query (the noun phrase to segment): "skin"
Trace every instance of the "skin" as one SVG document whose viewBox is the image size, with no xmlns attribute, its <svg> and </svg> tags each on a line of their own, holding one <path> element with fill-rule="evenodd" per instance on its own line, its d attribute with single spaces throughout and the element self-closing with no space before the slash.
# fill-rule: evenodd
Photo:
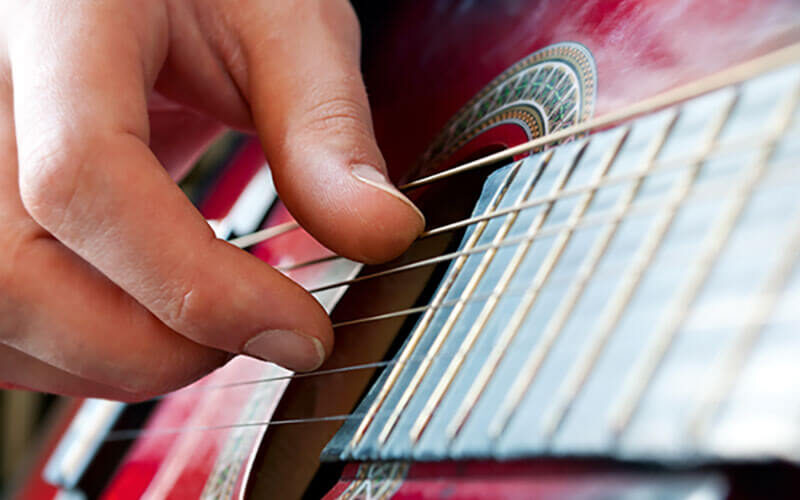
<svg viewBox="0 0 800 500">
<path fill-rule="evenodd" d="M 366 95 L 359 69 L 359 29 L 352 9 L 345 0 L 5 0 L 0 3 L 0 252 L 0 381 L 3 385 L 73 395 L 139 400 L 184 386 L 242 352 L 298 370 L 314 370 L 333 349 L 333 334 L 328 315 L 308 293 L 260 260 L 218 239 L 171 179 L 183 173 L 221 129 L 233 127 L 258 133 L 281 197 L 297 220 L 321 242 L 342 255 L 365 262 L 385 261 L 401 253 L 425 227 L 420 213 L 385 179 L 385 164 L 374 138 Z"/>
</svg>

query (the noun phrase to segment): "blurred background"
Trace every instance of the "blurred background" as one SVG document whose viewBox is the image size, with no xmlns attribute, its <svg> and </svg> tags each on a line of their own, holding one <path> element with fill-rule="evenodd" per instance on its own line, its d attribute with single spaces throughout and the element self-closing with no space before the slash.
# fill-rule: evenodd
<svg viewBox="0 0 800 500">
<path fill-rule="evenodd" d="M 12 481 L 30 458 L 30 453 L 49 412 L 59 397 L 20 390 L 2 390 L 0 394 L 0 497 L 7 493 Z"/>
</svg>

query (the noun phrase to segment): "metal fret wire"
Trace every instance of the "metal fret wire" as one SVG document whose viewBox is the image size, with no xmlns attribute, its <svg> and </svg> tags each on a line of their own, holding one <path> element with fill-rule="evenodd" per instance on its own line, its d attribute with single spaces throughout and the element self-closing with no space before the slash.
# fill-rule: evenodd
<svg viewBox="0 0 800 500">
<path fill-rule="evenodd" d="M 669 209 L 661 212 L 662 218 L 656 222 L 628 268 L 619 285 L 609 301 L 610 305 L 603 312 L 598 322 L 600 326 L 595 329 L 594 337 L 602 337 L 615 328 L 618 320 L 633 294 L 643 274 L 659 247 L 662 240 L 673 220 L 674 214 L 671 208 L 679 206 L 684 197 L 684 188 L 687 194 L 698 171 L 699 161 L 682 178 L 683 182 L 673 191 L 674 195 L 668 203 Z M 523 366 L 522 374 L 516 380 L 496 417 L 490 425 L 490 434 L 494 440 L 501 435 L 514 415 L 561 331 L 566 319 L 558 323 L 558 329 L 548 329 L 548 344 L 538 343 Z M 546 414 L 544 421 L 545 436 L 549 435 L 549 427 L 553 417 Z M 716 138 L 721 125 L 713 131 L 712 139 Z M 718 121 L 724 124 L 724 119 Z M 725 112 L 729 112 L 729 107 Z"/>
<path fill-rule="evenodd" d="M 681 169 L 688 163 L 692 163 L 701 157 L 696 153 L 689 153 L 684 155 L 677 155 L 668 161 L 656 163 L 646 174 L 640 171 L 636 171 L 607 177 L 598 182 L 567 189 L 555 196 L 543 196 L 529 200 L 514 206 L 487 212 L 483 214 L 467 218 L 431 229 L 425 231 L 418 236 L 418 240 L 464 228 L 484 220 L 489 220 L 520 211 L 536 207 L 549 202 L 580 195 L 599 188 L 612 186 L 632 181 L 637 182 L 647 175 L 670 172 Z M 728 154 L 739 151 L 745 151 L 754 145 L 758 145 L 773 139 L 770 137 L 756 136 L 741 140 L 716 143 L 707 157 L 712 157 L 716 154 Z M 311 289 L 310 294 L 336 287 L 348 285 L 376 277 L 383 276 L 396 272 L 402 272 L 411 269 L 406 267 L 385 269 L 377 275 L 370 274 L 349 280 L 320 286 L 319 288 Z M 275 266 L 278 271 L 286 272 L 338 260 L 348 260 L 335 254 L 326 256 L 284 266 Z M 280 224 L 274 228 L 282 228 L 286 224 Z M 409 263 L 404 266 L 411 266 L 416 263 Z M 281 229 L 280 234 L 287 232 Z"/>
<path fill-rule="evenodd" d="M 554 402 L 546 412 L 542 427 L 545 437 L 549 439 L 557 431 L 589 376 L 606 344 L 617 327 L 620 320 L 662 244 L 679 211 L 690 192 L 691 188 L 701 171 L 705 160 L 691 164 L 688 172 L 681 178 L 674 190 L 673 199 L 668 203 L 662 219 L 656 223 L 643 246 L 643 250 L 640 258 L 635 257 L 627 274 L 611 301 L 612 306 L 602 315 L 598 326 L 590 333 L 587 344 L 557 393 Z M 722 132 L 739 97 L 734 95 L 712 123 L 707 136 L 701 148 L 704 153 L 710 151 Z"/>
<path fill-rule="evenodd" d="M 452 308 L 444 325 L 436 336 L 429 350 L 433 355 L 437 354 L 460 317 L 467 300 L 472 296 L 492 260 L 496 254 L 497 248 L 487 250 L 460 296 L 461 301 Z M 416 391 L 420 383 L 427 373 L 433 361 L 426 360 L 417 368 L 411 381 L 402 394 L 400 399 L 393 409 L 388 420 L 382 429 L 378 437 L 378 444 L 383 445 L 393 430 L 398 420 Z M 526 186 L 515 201 L 515 204 L 523 200 L 529 195 L 541 173 L 548 165 L 554 153 L 550 152 L 543 156 L 536 174 L 526 181 Z M 502 242 L 516 219 L 517 212 L 506 218 L 491 242 L 492 245 L 497 245 Z M 566 180 L 567 174 L 560 177 L 552 191 L 557 192 Z M 585 148 L 584 144 L 569 168 L 570 173 Z M 510 175 L 506 190 L 510 187 L 516 176 L 512 179 Z M 517 176 L 521 169 L 517 168 Z"/>
<path fill-rule="evenodd" d="M 463 362 L 495 308 L 500 296 L 506 292 L 515 272 L 523 260 L 531 244 L 530 241 L 519 245 L 509 264 L 493 290 L 491 297 L 486 300 L 477 319 L 470 329 L 457 353 L 450 361 L 445 372 L 429 398 L 417 420 L 412 426 L 410 437 L 412 443 L 416 443 L 436 408 L 458 372 Z M 532 221 L 527 231 L 528 234 L 537 234 L 552 208 L 552 204 L 545 207 Z M 569 168 L 564 169 L 570 172 L 563 175 L 564 181 L 556 180 L 553 190 L 561 189 L 585 151 L 588 141 L 576 155 Z M 494 243 L 502 242 L 517 218 L 519 212 L 515 212 L 506 219 L 503 230 L 499 231 L 495 238 Z M 532 176 L 525 189 L 520 196 L 520 201 L 529 197 L 538 180 L 537 176 Z M 496 254 L 497 248 L 485 255 L 482 263 L 487 262 L 487 267 Z M 548 162 L 552 155 L 552 150 L 547 157 Z"/>
<path fill-rule="evenodd" d="M 618 207 L 586 216 L 578 222 L 557 224 L 544 228 L 534 235 L 527 234 L 505 240 L 497 244 L 488 244 L 476 246 L 467 251 L 450 253 L 419 263 L 423 265 L 431 265 L 451 260 L 457 257 L 473 255 L 485 251 L 489 248 L 499 248 L 522 244 L 542 238 L 556 235 L 565 229 L 588 228 L 604 224 L 618 224 L 623 220 L 630 217 L 652 215 L 661 211 L 664 207 L 664 200 L 660 198 L 655 198 L 634 203 L 625 209 Z M 357 318 L 332 324 L 334 328 L 344 327 L 367 322 L 378 321 L 423 312 L 435 306 L 425 305 Z M 690 198 L 707 196 L 724 195 L 730 191 L 730 186 L 724 182 L 718 181 L 709 181 L 698 187 L 693 187 Z M 781 179 L 787 182 L 794 182 L 797 174 L 787 170 Z M 795 165 L 794 163 L 784 162 L 776 167 L 786 169 Z M 452 305 L 459 301 L 450 301 L 440 304 L 439 308 Z"/>
<path fill-rule="evenodd" d="M 160 434 L 170 434 L 206 430 L 221 430 L 242 427 L 278 425 L 283 425 L 297 423 L 312 423 L 322 421 L 344 420 L 363 417 L 367 413 L 352 413 L 328 416 L 288 419 L 272 421 L 254 422 L 241 422 L 230 424 L 222 424 L 211 426 L 189 426 L 169 428 L 160 428 L 144 430 L 136 429 L 124 429 L 111 433 L 104 441 L 112 441 L 132 439 L 143 435 Z M 235 388 L 248 385 L 262 384 L 296 378 L 303 378 L 315 376 L 322 376 L 339 373 L 400 364 L 399 360 L 387 361 L 348 366 L 340 368 L 315 372 L 304 373 L 210 386 L 190 387 L 168 394 L 172 396 L 179 396 L 188 392 L 201 392 Z M 779 298 L 765 293 L 758 298 L 765 303 L 772 303 Z M 448 356 L 460 356 L 460 351 L 440 353 L 437 357 L 448 359 Z M 425 360 L 429 355 L 419 357 L 411 357 L 404 362 L 408 364 Z M 768 323 L 765 321 L 760 324 L 748 324 L 748 326 L 763 327 Z M 796 234 L 795 239 L 792 243 L 797 250 L 798 239 Z M 161 399 L 169 395 L 164 395 L 152 399 L 152 401 Z M 522 294 L 522 290 L 515 290 L 515 293 Z M 382 420 L 376 417 L 376 421 Z"/>
<path fill-rule="evenodd" d="M 754 167 L 746 171 L 744 180 L 737 188 L 738 196 L 734 196 L 715 229 L 704 243 L 704 249 L 683 289 L 676 295 L 647 347 L 623 386 L 622 395 L 608 417 L 612 428 L 617 437 L 625 429 L 639 406 L 645 390 L 664 358 L 677 332 L 682 325 L 687 311 L 711 270 L 714 260 L 721 250 L 754 188 L 766 171 L 766 165 L 777 141 L 772 141 L 762 147 L 762 156 Z M 788 128 L 793 113 L 796 107 L 800 88 L 795 88 L 784 108 L 778 107 L 781 113 L 776 116 L 774 127 L 780 134 Z"/>
<path fill-rule="evenodd" d="M 382 368 L 400 363 L 398 359 L 342 366 L 338 368 L 291 374 L 212 385 L 189 386 L 164 395 L 154 397 L 149 401 L 154 401 L 175 395 L 179 396 L 188 393 L 235 389 L 239 387 L 272 383 L 280 381 L 330 375 L 375 368 Z M 437 307 L 429 305 L 406 309 L 385 314 L 386 318 L 382 315 L 365 318 L 365 320 L 375 321 L 400 316 L 406 316 L 426 311 L 430 309 L 439 309 L 453 306 L 460 302 L 480 302 L 510 296 L 518 296 L 525 295 L 531 288 L 527 285 L 510 287 L 499 294 L 495 291 L 487 294 L 473 295 L 466 300 L 456 299 L 441 302 Z M 552 274 L 549 280 L 550 285 L 572 282 L 583 277 L 564 273 L 562 275 Z M 619 263 L 607 266 L 603 273 L 612 275 L 626 269 L 626 263 Z M 461 356 L 461 350 L 441 352 L 434 357 L 438 359 L 451 359 L 451 357 Z M 727 189 L 706 190 L 695 192 L 696 197 L 708 196 L 710 194 L 723 194 Z M 789 178 L 777 177 L 774 184 L 778 185 L 782 182 L 789 182 L 797 180 L 796 176 Z M 423 362 L 428 355 L 420 357 L 409 357 L 406 363 Z M 661 255 L 665 258 L 671 258 L 675 250 L 667 250 Z M 722 186 L 723 182 L 717 181 L 709 181 L 719 184 L 718 188 L 730 186 Z M 613 219 L 610 224 L 619 224 L 619 219 Z M 581 275 L 584 271 L 579 271 L 576 275 Z M 766 294 L 762 297 L 769 298 Z M 591 253 L 595 252 L 594 248 Z"/>
<path fill-rule="evenodd" d="M 499 298 L 494 298 L 485 304 L 478 321 L 471 328 L 463 343 L 464 353 L 452 360 L 445 374 L 439 382 L 419 416 L 410 434 L 413 444 L 417 441 L 460 369 L 463 362 L 480 335 L 494 310 Z M 595 191 L 588 191 L 574 207 L 568 218 L 568 227 L 564 229 L 553 243 L 532 285 L 537 291 L 541 289 L 562 255 L 574 231 L 569 227 L 582 218 L 595 195 Z M 629 134 L 630 129 L 626 128 L 617 140 L 605 154 L 594 174 L 593 184 L 605 177 Z M 497 286 L 500 294 L 506 289 L 533 243 L 529 241 L 520 245 Z M 572 171 L 579 162 L 579 158 L 572 162 Z M 543 278 L 537 279 L 541 273 L 545 274 Z M 545 214 L 540 225 L 549 214 Z M 549 212 L 553 205 L 547 207 Z"/>
<path fill-rule="evenodd" d="M 779 66 L 787 61 L 793 60 L 800 49 L 800 45 L 794 45 L 778 51 L 765 57 L 745 65 L 739 66 L 691 86 L 695 88 L 693 92 L 689 92 L 689 88 L 681 88 L 667 94 L 671 95 L 673 100 L 682 100 L 708 91 L 723 86 L 719 81 L 727 77 L 727 84 L 738 82 L 752 76 L 753 72 L 750 66 L 762 66 L 762 70 Z M 279 425 L 287 423 L 333 420 L 343 420 L 361 416 L 356 414 L 325 417 L 256 423 L 235 424 L 222 426 L 206 427 L 202 429 L 221 428 L 228 428 L 240 426 L 267 425 Z M 539 147 L 541 140 L 535 140 L 517 147 L 513 150 L 508 150 L 471 163 L 480 163 L 489 164 L 525 151 L 522 147 L 527 146 L 528 150 Z M 615 120 L 596 120 L 581 124 L 589 129 L 595 128 L 621 120 L 648 111 L 647 106 L 641 103 L 642 110 L 637 111 L 632 109 L 626 110 Z M 408 189 L 420 186 L 435 181 L 433 177 L 440 178 L 444 174 L 455 175 L 471 165 L 467 164 L 457 168 L 458 172 L 445 172 L 428 177 L 402 187 Z M 378 362 L 332 370 L 337 372 L 347 370 L 364 369 L 368 367 L 376 367 L 384 363 L 397 363 L 401 360 L 396 360 L 391 362 Z M 283 224 L 280 230 L 275 233 L 281 233 L 295 229 L 293 222 Z M 323 372 L 304 374 L 296 374 L 287 377 L 293 378 L 304 376 L 323 375 Z M 564 132 L 580 133 L 581 125 L 564 130 Z M 548 139 L 554 142 L 562 138 L 550 136 Z M 130 431 L 136 433 L 130 437 L 142 435 L 143 431 Z M 337 258 L 334 256 L 317 259 L 321 261 Z M 270 379 L 259 381 L 244 382 L 240 384 L 265 382 Z M 275 229 L 276 226 L 262 231 L 260 233 Z M 186 428 L 176 429 L 177 432 L 182 432 Z M 655 106 L 650 103 L 650 111 Z M 477 168 L 483 165 L 476 165 L 472 168 Z M 253 235 L 247 235 L 237 240 L 247 237 Z M 797 245 L 797 241 L 793 241 L 793 245 Z M 509 156 L 503 157 L 503 152 Z M 240 246 L 247 246 L 245 243 Z M 619 216 L 615 220 L 619 220 Z"/>
<path fill-rule="evenodd" d="M 573 308 L 595 270 L 622 219 L 611 221 L 605 232 L 591 249 L 576 276 L 573 284 L 567 292 L 542 333 L 542 350 L 547 352 L 568 318 Z M 520 329 L 523 318 L 527 315 L 526 311 L 518 316 L 504 331 L 470 389 L 446 430 L 448 436 L 452 441 L 463 427 L 501 361 Z M 655 165 L 655 160 L 660 150 L 677 118 L 676 111 L 660 134 L 653 140 L 649 149 L 646 153 L 641 167 L 636 173 L 642 173 L 614 209 L 619 213 L 627 212 L 644 178 Z"/>
<path fill-rule="evenodd" d="M 379 368 L 402 363 L 399 359 L 394 360 L 375 362 L 353 365 L 327 370 L 258 379 L 210 386 L 187 387 L 169 395 L 179 395 L 189 392 L 199 392 L 228 389 L 249 385 L 264 384 L 289 379 L 322 376 L 373 368 Z M 726 179 L 719 181 L 708 181 L 715 189 L 708 189 L 704 186 L 696 190 L 694 195 L 700 198 L 717 194 L 723 194 L 730 189 Z M 284 423 L 301 423 L 321 419 L 333 419 L 347 420 L 347 414 L 329 417 L 313 417 L 309 419 L 292 419 L 275 425 L 280 425 Z M 772 179 L 770 184 L 781 185 L 785 182 L 793 182 L 797 180 L 796 172 L 786 170 L 794 175 L 780 176 Z M 214 426 L 215 430 L 242 426 L 269 425 L 270 421 L 261 423 L 229 424 Z M 528 286 L 507 289 L 504 295 L 523 295 L 529 290 Z M 569 275 L 554 276 L 550 279 L 550 283 L 569 281 L 573 277 Z M 624 269 L 627 265 L 622 264 L 610 267 L 605 271 L 612 274 Z M 459 351 L 439 353 L 438 358 L 450 359 L 447 356 L 460 356 Z M 421 357 L 409 357 L 404 363 L 421 362 L 431 355 L 426 355 Z M 491 293 L 480 296 L 472 296 L 470 300 L 486 300 L 495 294 Z M 760 300 L 766 302 L 778 299 L 764 294 Z M 440 307 L 448 307 L 457 301 L 441 302 Z M 420 312 L 433 306 L 423 306 L 419 308 L 415 308 L 414 312 Z M 362 414 L 355 413 L 348 415 L 353 418 L 360 418 Z M 157 400 L 168 396 L 164 395 L 153 399 Z M 138 432 L 135 430 L 125 430 L 121 432 Z M 613 219 L 611 223 L 617 223 L 620 219 Z M 781 167 L 786 168 L 790 163 L 786 163 Z M 661 203 L 663 208 L 663 200 L 654 200 Z M 186 430 L 192 431 L 196 427 L 192 427 Z M 150 431 L 137 431 L 141 434 Z M 665 252 L 665 257 L 672 254 Z"/>
<path fill-rule="evenodd" d="M 394 385 L 401 372 L 402 364 L 393 367 L 375 400 L 357 429 L 350 443 L 350 447 L 355 447 L 361 440 L 383 402 Z M 407 341 L 407 348 L 402 351 L 399 359 L 404 362 L 411 356 L 411 352 L 415 349 L 433 316 L 435 309 L 429 309 L 423 316 Z M 431 302 L 434 306 L 443 301 L 464 264 L 467 256 L 459 256 L 452 264 L 453 268 L 440 286 Z M 487 206 L 486 210 L 493 209 L 499 204 L 508 187 L 519 169 L 519 162 L 513 166 L 506 182 L 493 198 Z M 474 246 L 482 234 L 488 222 L 484 221 L 476 225 L 474 230 L 463 247 L 468 249 Z"/>
<path fill-rule="evenodd" d="M 728 352 L 723 354 L 718 364 L 722 366 L 717 371 L 718 377 L 709 384 L 705 396 L 700 398 L 701 403 L 691 419 L 691 431 L 696 441 L 707 431 L 714 417 L 724 401 L 728 399 L 750 353 L 764 328 L 770 314 L 774 309 L 780 297 L 780 291 L 785 288 L 794 268 L 799 265 L 798 256 L 800 252 L 800 213 L 796 213 L 790 231 L 791 236 L 780 260 L 772 269 L 765 281 L 762 294 L 763 300 L 757 300 L 749 315 L 743 324 Z"/>
<path fill-rule="evenodd" d="M 707 154 L 693 153 L 677 156 L 669 161 L 656 164 L 647 172 L 638 171 L 606 178 L 581 186 L 564 190 L 556 195 L 546 195 L 523 202 L 511 207 L 496 210 L 449 224 L 423 233 L 419 239 L 465 227 L 481 221 L 486 221 L 503 216 L 587 193 L 601 188 L 633 181 L 638 182 L 650 175 L 684 169 L 686 164 L 711 158 L 716 154 L 728 154 L 739 151 L 746 151 L 750 147 L 774 140 L 777 136 L 773 133 L 766 136 L 726 143 L 715 144 L 711 152 Z M 369 280 L 434 264 L 451 259 L 461 254 L 458 251 L 423 259 L 387 269 L 349 279 L 323 285 L 307 290 L 312 294 Z M 343 258 L 336 256 L 328 256 L 305 263 L 301 263 L 283 268 L 276 268 L 282 271 L 292 270 L 297 268 Z M 473 254 L 493 247 L 489 244 L 475 246 Z M 551 231 L 548 236 L 556 226 L 551 226 L 543 231 Z"/>
</svg>

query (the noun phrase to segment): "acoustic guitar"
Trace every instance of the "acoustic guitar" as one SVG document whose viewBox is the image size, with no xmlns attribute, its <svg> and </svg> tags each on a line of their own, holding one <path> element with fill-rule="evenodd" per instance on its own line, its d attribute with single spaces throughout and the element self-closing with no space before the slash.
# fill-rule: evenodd
<svg viewBox="0 0 800 500">
<path fill-rule="evenodd" d="M 800 77 L 800 3 L 790 0 L 709 0 L 415 1 L 357 4 L 364 32 L 363 65 L 377 136 L 396 183 L 423 209 L 429 225 L 407 254 L 388 264 L 366 267 L 333 255 L 300 229 L 276 197 L 262 151 L 252 138 L 236 140 L 224 162 L 193 189 L 196 203 L 220 237 L 247 250 L 306 287 L 330 311 L 337 335 L 334 354 L 318 371 L 301 375 L 242 356 L 185 389 L 139 405 L 89 399 L 67 403 L 18 498 L 535 498 L 726 498 L 795 497 L 800 493 Z"/>
</svg>

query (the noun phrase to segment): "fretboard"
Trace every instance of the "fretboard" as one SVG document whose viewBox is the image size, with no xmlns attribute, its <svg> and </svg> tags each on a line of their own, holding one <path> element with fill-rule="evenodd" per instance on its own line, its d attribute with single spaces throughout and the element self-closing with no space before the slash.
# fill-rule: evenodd
<svg viewBox="0 0 800 500">
<path fill-rule="evenodd" d="M 496 170 L 487 180 L 473 216 L 481 220 L 469 226 L 443 280 L 403 346 L 363 402 L 325 450 L 324 457 L 347 460 L 533 457 L 547 455 L 597 456 L 665 461 L 770 458 L 800 459 L 800 265 L 800 107 L 800 65 L 793 65 L 534 155 Z"/>
</svg>

